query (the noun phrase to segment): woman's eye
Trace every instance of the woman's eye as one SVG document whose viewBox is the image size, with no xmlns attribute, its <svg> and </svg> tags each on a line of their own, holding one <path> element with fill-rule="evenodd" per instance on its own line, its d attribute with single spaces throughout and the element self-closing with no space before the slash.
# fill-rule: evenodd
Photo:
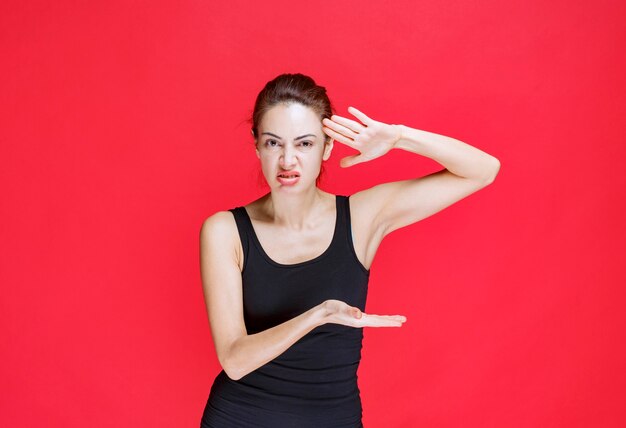
<svg viewBox="0 0 626 428">
<path fill-rule="evenodd" d="M 274 140 L 267 140 L 266 143 L 269 147 L 276 147 L 277 144 L 274 143 L 278 143 Z"/>
<path fill-rule="evenodd" d="M 304 147 L 308 147 L 312 146 L 312 143 L 307 141 L 303 141 L 305 142 L 302 142 L 302 144 Z"/>
</svg>

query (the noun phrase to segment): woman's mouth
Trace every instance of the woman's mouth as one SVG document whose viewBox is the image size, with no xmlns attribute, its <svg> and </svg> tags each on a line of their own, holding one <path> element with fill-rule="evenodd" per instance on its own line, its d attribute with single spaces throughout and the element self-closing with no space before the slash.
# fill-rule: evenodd
<svg viewBox="0 0 626 428">
<path fill-rule="evenodd" d="M 284 172 L 280 173 L 277 175 L 277 179 L 281 184 L 286 185 L 292 185 L 298 182 L 300 177 L 299 173 L 295 171 L 292 171 L 288 172 Z"/>
<path fill-rule="evenodd" d="M 295 172 L 285 172 L 278 174 L 279 177 L 288 178 L 299 177 L 300 174 L 299 173 L 294 171 Z"/>
</svg>

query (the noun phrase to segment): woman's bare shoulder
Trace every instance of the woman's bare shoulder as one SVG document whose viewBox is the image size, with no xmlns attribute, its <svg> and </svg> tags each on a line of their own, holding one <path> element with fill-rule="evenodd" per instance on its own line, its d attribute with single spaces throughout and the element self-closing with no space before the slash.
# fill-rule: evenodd
<svg viewBox="0 0 626 428">
<path fill-rule="evenodd" d="M 227 230 L 236 224 L 234 218 L 233 213 L 228 210 L 224 210 L 215 212 L 204 220 L 201 227 L 201 231 L 205 231 L 208 229 L 214 232 L 218 232 L 222 230 Z"/>
<path fill-rule="evenodd" d="M 233 213 L 227 210 L 222 211 L 218 211 L 206 218 L 203 222 L 200 231 L 200 238 L 202 242 L 206 242 L 209 240 L 220 242 L 223 244 L 235 243 L 238 235 L 237 226 Z"/>
<path fill-rule="evenodd" d="M 230 251 L 240 268 L 242 268 L 242 253 L 243 253 L 235 219 L 233 213 L 227 210 L 222 211 L 218 211 L 211 215 L 203 221 L 200 231 L 200 244 L 201 248 L 220 248 L 220 251 Z"/>
</svg>

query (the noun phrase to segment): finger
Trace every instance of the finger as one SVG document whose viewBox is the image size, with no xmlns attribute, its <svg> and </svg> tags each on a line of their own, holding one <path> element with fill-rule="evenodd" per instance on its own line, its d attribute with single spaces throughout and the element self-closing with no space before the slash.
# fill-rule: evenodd
<svg viewBox="0 0 626 428">
<path fill-rule="evenodd" d="M 341 116 L 335 115 L 331 115 L 331 122 L 335 122 L 344 126 L 357 133 L 362 132 L 366 127 L 362 124 L 353 120 Z"/>
<path fill-rule="evenodd" d="M 336 131 L 353 139 L 358 135 L 358 132 L 356 132 L 352 129 L 341 124 L 337 121 L 331 120 L 325 118 L 323 121 L 323 124 L 332 129 Z"/>
<path fill-rule="evenodd" d="M 399 321 L 380 319 L 376 319 L 374 320 L 370 320 L 364 321 L 361 323 L 363 328 L 364 327 L 402 327 L 403 323 Z"/>
<path fill-rule="evenodd" d="M 356 150 L 358 150 L 354 140 L 343 135 L 337 132 L 332 129 L 325 126 L 323 126 L 323 132 L 332 138 L 336 141 L 338 141 Z"/>
<path fill-rule="evenodd" d="M 360 120 L 362 123 L 367 124 L 371 121 L 371 119 L 363 113 L 357 109 L 351 106 L 349 108 L 348 106 L 348 111 Z"/>
<path fill-rule="evenodd" d="M 372 315 L 368 315 L 364 314 L 362 320 L 366 326 L 375 327 L 399 327 L 403 325 L 402 320 L 396 319 L 393 317 L 390 318 L 385 316 Z"/>
<path fill-rule="evenodd" d="M 376 315 L 379 317 L 404 322 L 406 321 L 406 317 L 401 315 Z"/>
</svg>

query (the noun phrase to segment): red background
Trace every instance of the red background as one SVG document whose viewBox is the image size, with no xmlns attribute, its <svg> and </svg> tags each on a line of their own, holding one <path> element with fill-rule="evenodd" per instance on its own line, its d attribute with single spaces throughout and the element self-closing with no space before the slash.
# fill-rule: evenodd
<svg viewBox="0 0 626 428">
<path fill-rule="evenodd" d="M 435 215 L 391 234 L 383 243 L 373 264 L 367 312 L 406 315 L 409 321 L 400 329 L 366 329 L 359 377 L 366 427 L 626 427 L 624 218 L 625 56 L 625 5 L 618 1 L 475 1 L 313 2 L 172 1 L 42 2 L 4 0 L 0 6 L 0 231 L 1 425 L 8 427 L 196 427 L 213 379 L 220 369 L 210 336 L 199 276 L 198 236 L 202 221 L 214 212 L 245 204 L 265 193 L 247 124 L 255 96 L 266 82 L 282 72 L 303 72 L 327 88 L 340 116 L 352 104 L 374 119 L 452 136 L 496 156 L 503 165 L 494 184 Z M 371 162 L 341 170 L 338 160 L 354 152 L 338 142 L 320 187 L 333 193 L 350 194 L 378 183 L 421 176 L 442 168 L 430 159 L 399 150 Z"/>
</svg>

